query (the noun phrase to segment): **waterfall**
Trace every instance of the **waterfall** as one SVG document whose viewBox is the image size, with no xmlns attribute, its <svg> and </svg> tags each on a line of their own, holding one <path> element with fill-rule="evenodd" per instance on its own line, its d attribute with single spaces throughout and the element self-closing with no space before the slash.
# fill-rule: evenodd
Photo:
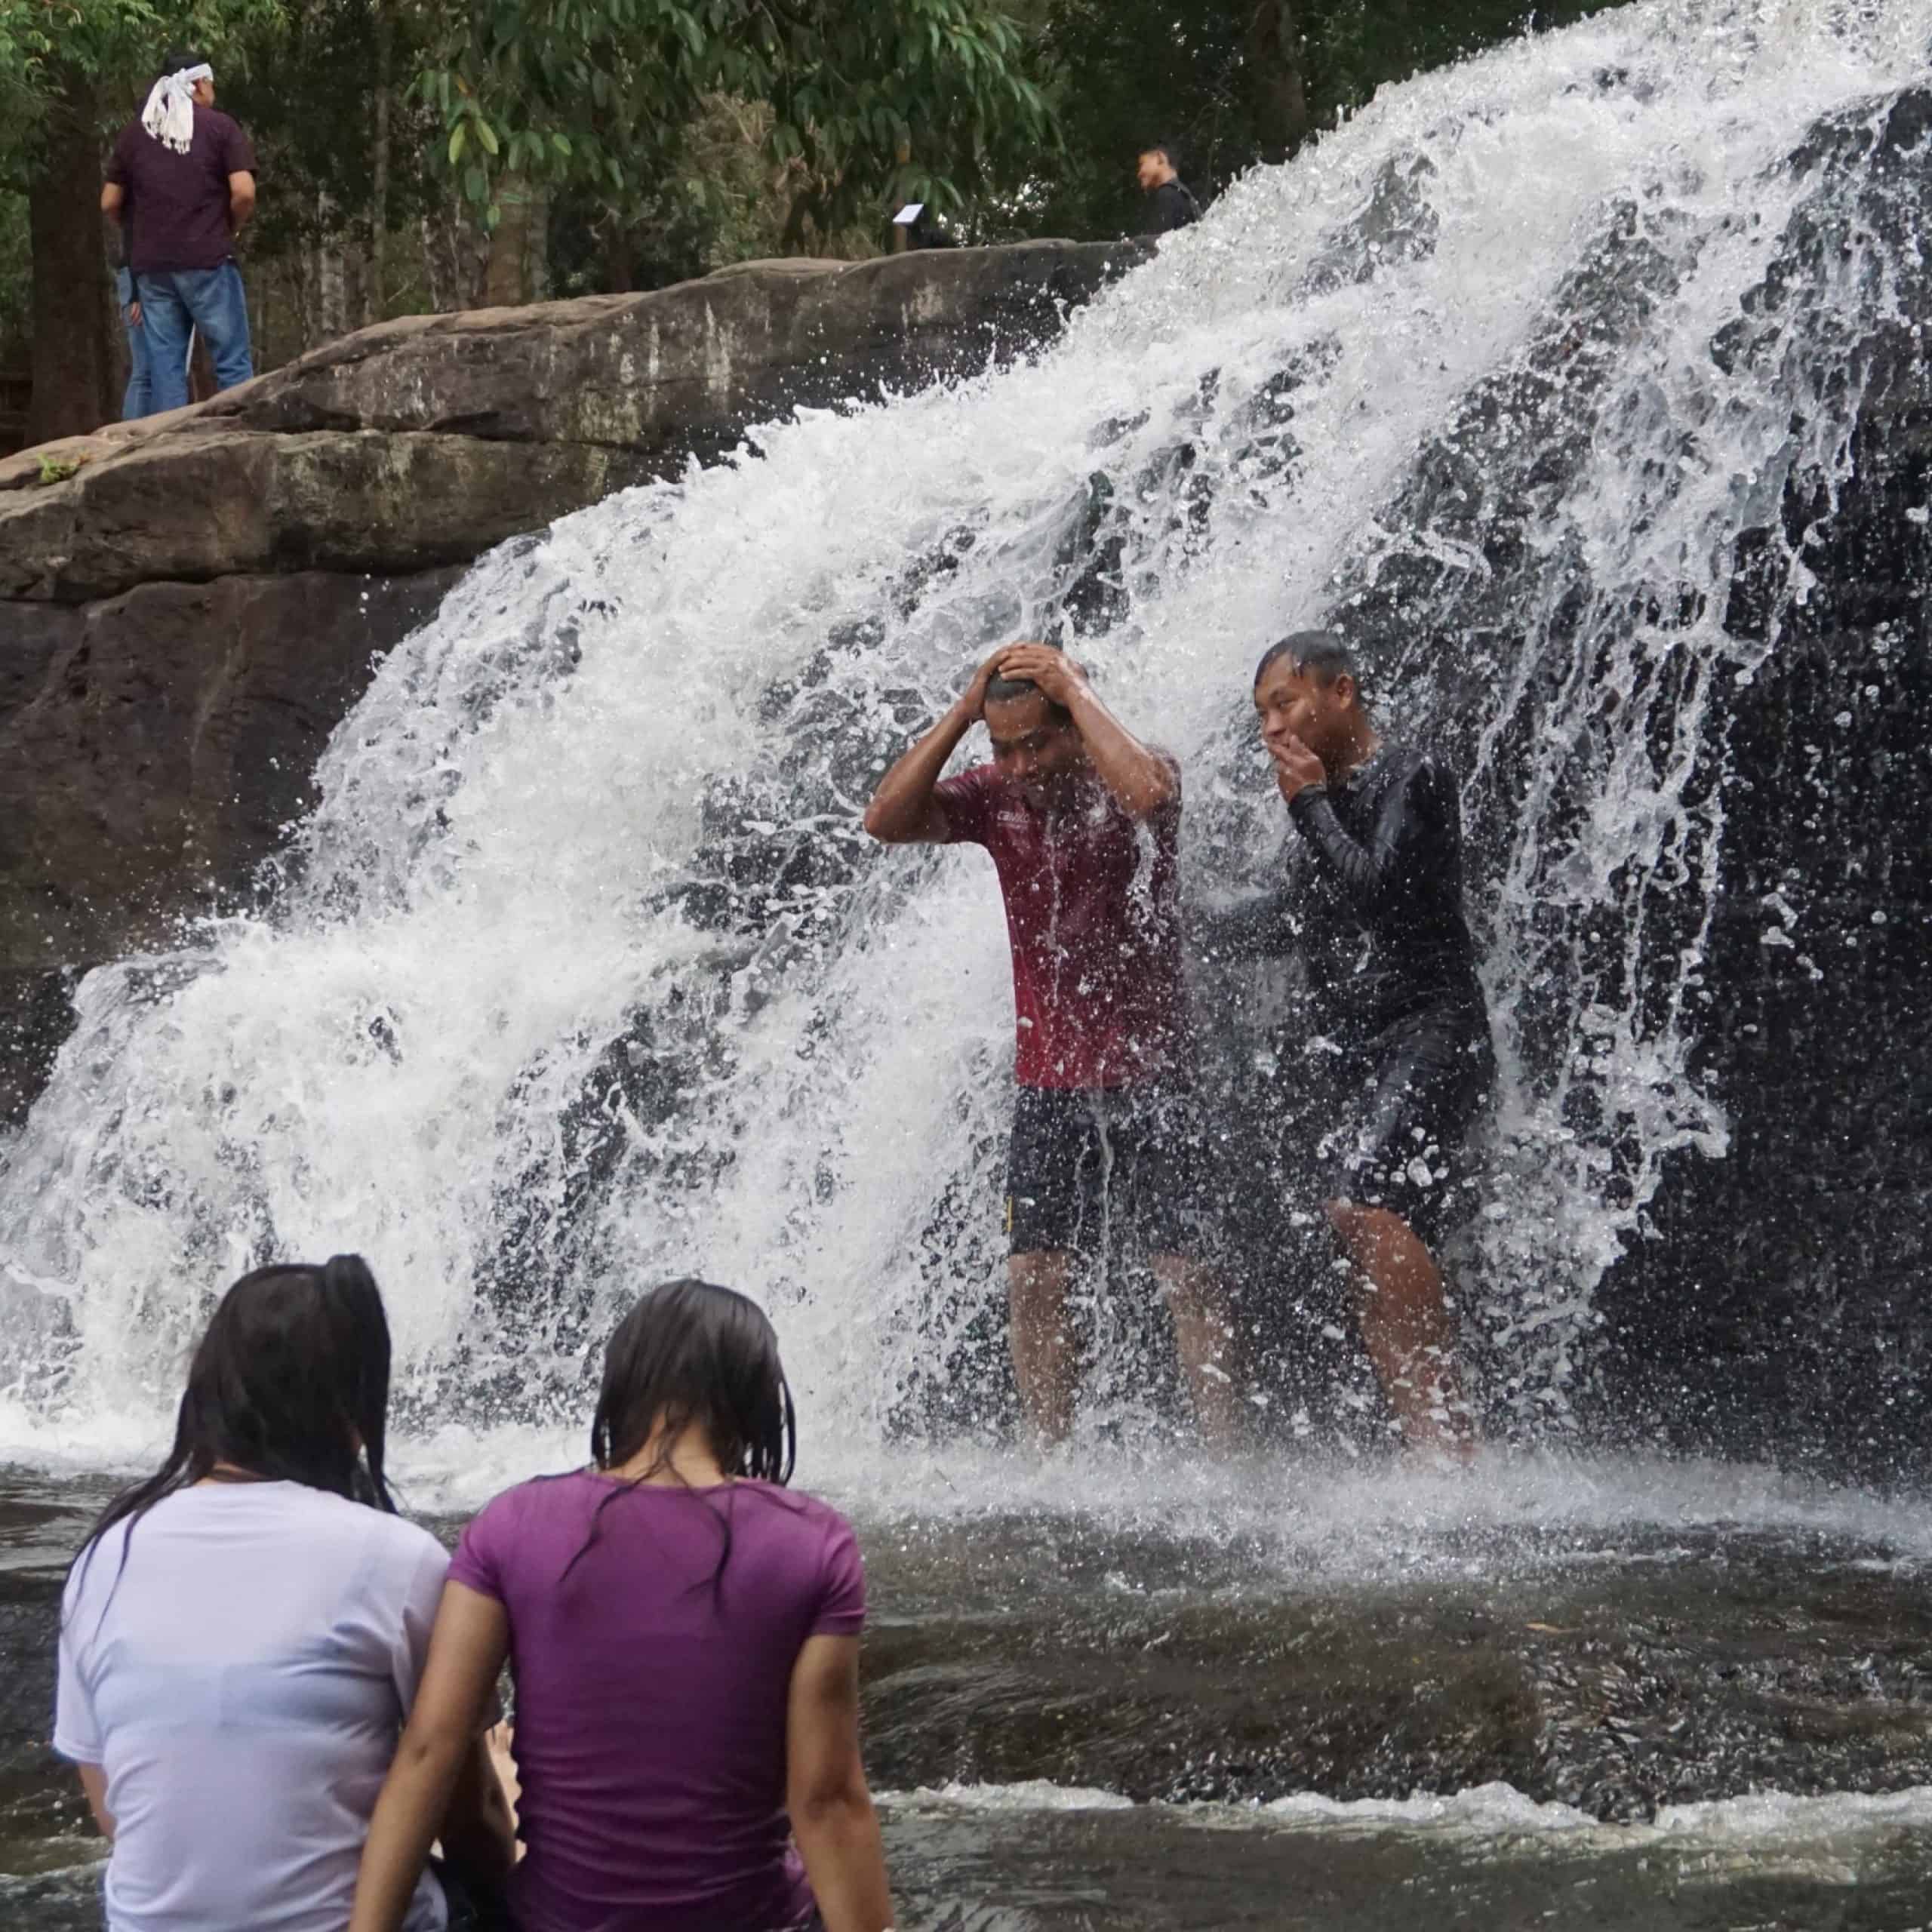
<svg viewBox="0 0 1932 1932">
<path fill-rule="evenodd" d="M 156 1429 L 214 1293 L 264 1258 L 363 1251 L 389 1296 L 408 1426 L 549 1424 L 583 1407 L 586 1350 L 641 1284 L 694 1270 L 747 1288 L 777 1314 L 801 1400 L 856 1459 L 962 1359 L 997 1302 L 1011 1006 L 996 884 L 977 852 L 873 851 L 857 823 L 871 780 L 995 642 L 1024 635 L 1063 640 L 1121 715 L 1181 757 L 1190 890 L 1209 900 L 1266 878 L 1287 835 L 1245 713 L 1253 660 L 1282 631 L 1333 621 L 1361 645 L 1397 728 L 1439 738 L 1466 778 L 1473 904 L 1503 1066 L 1494 1181 L 1457 1273 L 1503 1426 L 1560 1429 L 1571 1412 L 1603 1272 L 1638 1238 L 1668 1158 L 1721 1158 L 1729 1127 L 1696 1066 L 1725 826 L 1724 705 L 1774 646 L 1776 614 L 1740 623 L 1733 595 L 1747 540 L 1784 545 L 1776 599 L 1807 594 L 1778 507 L 1795 479 L 1827 496 L 1845 472 L 1860 392 L 1844 358 L 1897 300 L 1884 238 L 1855 220 L 1863 151 L 1814 133 L 1875 123 L 1932 48 L 1932 0 L 1653 0 L 1392 89 L 1293 164 L 1250 174 L 1029 364 L 910 397 L 764 426 L 731 459 L 619 495 L 481 560 L 432 622 L 391 654 L 322 758 L 320 804 L 280 862 L 264 909 L 89 975 L 53 1081 L 0 1170 L 0 1436 L 20 1452 Z M 1267 987 L 1198 988 L 1231 1092 Z M 1133 1379 L 1102 1364 L 1097 1411 L 1134 1421 Z"/>
</svg>

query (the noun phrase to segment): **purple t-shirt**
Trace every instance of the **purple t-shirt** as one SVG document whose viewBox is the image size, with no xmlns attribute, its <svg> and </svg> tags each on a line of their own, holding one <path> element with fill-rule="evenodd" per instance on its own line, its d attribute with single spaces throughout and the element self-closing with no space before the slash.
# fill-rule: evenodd
<svg viewBox="0 0 1932 1932">
<path fill-rule="evenodd" d="M 116 140 L 106 176 L 127 192 L 122 218 L 127 240 L 128 266 L 135 272 L 205 269 L 220 266 L 233 252 L 229 176 L 256 170 L 252 144 L 235 122 L 223 112 L 195 105 L 192 146 L 183 155 L 148 134 L 137 120 L 127 125 Z"/>
<path fill-rule="evenodd" d="M 494 1500 L 465 1531 L 448 1579 L 500 1601 L 508 1614 L 516 1698 L 513 1751 L 520 1781 L 519 1833 L 528 1848 L 511 1883 L 514 1913 L 522 1932 L 777 1932 L 806 1920 L 814 1904 L 786 1814 L 787 1697 L 792 1668 L 808 1636 L 857 1634 L 865 1617 L 863 1572 L 854 1534 L 840 1515 L 808 1496 L 749 1481 L 698 1491 L 663 1484 L 629 1487 L 581 1472 L 523 1484 Z M 598 1504 L 614 1491 L 589 1546 L 564 1583 L 563 1572 L 589 1537 Z M 728 1520 L 731 1549 L 717 1589 L 712 1587 Z"/>
</svg>

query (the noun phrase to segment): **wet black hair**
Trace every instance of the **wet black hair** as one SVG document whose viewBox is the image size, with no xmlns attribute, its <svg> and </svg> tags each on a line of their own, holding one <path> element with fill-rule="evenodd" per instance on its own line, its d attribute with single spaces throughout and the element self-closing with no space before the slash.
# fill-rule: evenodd
<svg viewBox="0 0 1932 1932">
<path fill-rule="evenodd" d="M 1180 166 L 1180 149 L 1174 141 L 1164 137 L 1142 140 L 1135 149 L 1137 157 L 1151 153 L 1161 153 L 1177 171 Z"/>
<path fill-rule="evenodd" d="M 1062 724 L 1071 723 L 1072 712 L 1064 706 L 1049 698 L 1032 679 L 995 675 L 987 685 L 984 700 L 986 703 L 1011 703 L 1037 695 L 1044 698 L 1054 721 Z M 1057 651 L 1061 648 L 1056 643 L 1044 642 L 1041 648 Z"/>
<path fill-rule="evenodd" d="M 177 48 L 170 49 L 164 56 L 160 75 L 163 78 L 197 66 L 211 63 L 205 53 L 195 49 Z"/>
<path fill-rule="evenodd" d="M 117 1496 L 95 1522 L 75 1561 L 81 1563 L 115 1525 L 128 1523 L 122 1566 L 139 1520 L 168 1495 L 204 1480 L 223 1464 L 259 1479 L 291 1481 L 395 1512 L 383 1470 L 392 1349 L 384 1305 L 371 1272 L 359 1255 L 336 1255 L 323 1265 L 289 1264 L 260 1267 L 237 1280 L 222 1297 L 195 1352 L 179 1407 L 174 1444 L 158 1472 Z"/>
<path fill-rule="evenodd" d="M 1072 714 L 1065 706 L 1048 697 L 1032 680 L 996 676 L 986 686 L 984 700 L 987 704 L 1010 703 L 1034 696 L 1041 697 L 1054 723 L 1070 724 Z"/>
<path fill-rule="evenodd" d="M 668 1466 L 669 1447 L 688 1427 L 701 1429 L 723 1473 L 783 1486 L 789 1481 L 795 1460 L 796 1417 L 773 1327 L 764 1312 L 746 1295 L 694 1277 L 663 1283 L 643 1295 L 609 1338 L 591 1433 L 592 1462 L 598 1470 L 615 1469 L 638 1456 L 659 1431 L 657 1458 L 629 1482 L 613 1488 L 599 1503 L 588 1536 L 565 1569 L 565 1578 L 595 1540 L 604 1511 L 612 1502 Z M 729 1518 L 719 1512 L 724 1547 L 712 1583 L 721 1578 L 731 1544 Z"/>
<path fill-rule="evenodd" d="M 1309 630 L 1289 634 L 1268 648 L 1257 666 L 1254 681 L 1257 685 L 1273 664 L 1286 657 L 1297 672 L 1310 677 L 1324 688 L 1332 685 L 1339 677 L 1346 674 L 1353 678 L 1359 692 L 1361 680 L 1355 657 L 1343 639 L 1332 632 Z"/>
</svg>

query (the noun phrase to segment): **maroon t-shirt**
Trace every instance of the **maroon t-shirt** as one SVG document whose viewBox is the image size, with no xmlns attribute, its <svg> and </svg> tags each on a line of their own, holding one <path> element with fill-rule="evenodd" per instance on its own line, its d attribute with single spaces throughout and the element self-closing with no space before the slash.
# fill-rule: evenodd
<svg viewBox="0 0 1932 1932">
<path fill-rule="evenodd" d="M 983 845 L 994 860 L 1004 896 L 1013 961 L 1017 1031 L 1016 1079 L 1021 1086 L 1060 1089 L 1117 1088 L 1156 1081 L 1183 1071 L 1186 1007 L 1177 897 L 1180 799 L 1137 824 L 1097 781 L 1081 806 L 1049 814 L 1033 807 L 989 764 L 972 769 L 938 785 L 952 841 Z"/>
<path fill-rule="evenodd" d="M 228 177 L 233 173 L 256 171 L 252 144 L 234 120 L 217 109 L 194 106 L 194 133 L 189 152 L 180 154 L 147 133 L 137 119 L 124 129 L 115 142 L 106 178 L 126 190 L 122 218 L 128 241 L 128 265 L 135 273 L 217 268 L 231 256 L 233 244 Z"/>
</svg>

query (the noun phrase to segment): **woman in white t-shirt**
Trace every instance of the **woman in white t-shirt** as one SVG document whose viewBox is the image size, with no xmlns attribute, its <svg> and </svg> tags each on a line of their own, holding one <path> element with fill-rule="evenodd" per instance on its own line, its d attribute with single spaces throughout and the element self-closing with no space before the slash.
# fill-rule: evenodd
<svg viewBox="0 0 1932 1932">
<path fill-rule="evenodd" d="M 432 1536 L 397 1516 L 383 1474 L 391 1343 L 380 1294 L 361 1258 L 341 1255 L 324 1265 L 264 1267 L 238 1280 L 221 1301 L 192 1359 L 173 1448 L 160 1471 L 110 1504 L 74 1561 L 63 1598 L 54 1749 L 75 1762 L 94 1814 L 113 1844 L 104 1883 L 109 1932 L 337 1932 L 348 1921 L 365 1830 L 421 1675 L 448 1558 Z M 488 1882 L 509 1871 L 512 1842 L 507 1809 L 480 1737 L 441 1835 L 451 1863 Z M 449 1918 L 443 1888 L 426 1875 L 411 1905 L 408 1932 L 440 1932 Z"/>
</svg>

